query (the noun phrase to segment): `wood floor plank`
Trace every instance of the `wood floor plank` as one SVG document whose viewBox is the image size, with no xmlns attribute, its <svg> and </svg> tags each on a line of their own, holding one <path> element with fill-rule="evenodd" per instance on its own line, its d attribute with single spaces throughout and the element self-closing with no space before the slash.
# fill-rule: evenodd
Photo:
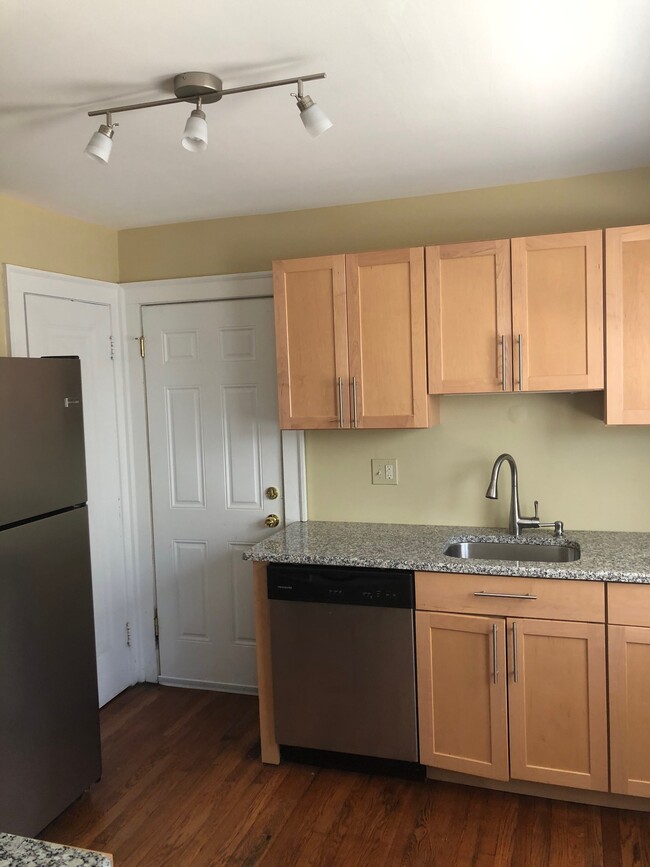
<svg viewBox="0 0 650 867">
<path fill-rule="evenodd" d="M 650 814 L 571 804 L 439 782 L 405 780 L 283 762 L 278 768 L 260 763 L 257 700 L 253 697 L 139 684 L 119 696 L 101 712 L 104 773 L 101 781 L 42 832 L 45 840 L 113 852 L 116 867 L 344 867 L 650 867 Z"/>
</svg>

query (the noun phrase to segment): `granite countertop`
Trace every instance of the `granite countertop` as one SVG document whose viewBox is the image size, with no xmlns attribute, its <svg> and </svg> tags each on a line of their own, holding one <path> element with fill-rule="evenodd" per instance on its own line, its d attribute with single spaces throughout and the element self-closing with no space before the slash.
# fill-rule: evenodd
<svg viewBox="0 0 650 867">
<path fill-rule="evenodd" d="M 502 529 L 449 526 L 306 521 L 294 523 L 277 532 L 244 554 L 244 559 L 273 562 L 370 567 L 471 574 L 484 574 L 641 583 L 650 583 L 650 533 L 597 532 L 593 531 L 566 531 L 564 537 L 557 539 L 550 533 L 527 533 L 516 538 Z M 544 545 L 577 544 L 581 551 L 581 559 L 568 563 L 552 563 L 474 559 L 464 560 L 445 555 L 443 551 L 447 544 L 455 541 L 481 541 L 526 542 Z"/>
<path fill-rule="evenodd" d="M 58 867 L 110 867 L 113 863 L 112 857 L 101 853 L 47 842 L 6 833 L 0 833 L 0 867 Z"/>
</svg>

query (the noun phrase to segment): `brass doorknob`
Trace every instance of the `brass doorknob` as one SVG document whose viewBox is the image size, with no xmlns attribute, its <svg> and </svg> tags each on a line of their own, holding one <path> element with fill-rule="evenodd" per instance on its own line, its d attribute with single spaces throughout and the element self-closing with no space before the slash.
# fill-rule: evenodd
<svg viewBox="0 0 650 867">
<path fill-rule="evenodd" d="M 279 526 L 280 520 L 278 516 L 274 514 L 271 514 L 266 517 L 265 522 L 264 522 L 266 526 L 273 528 Z"/>
</svg>

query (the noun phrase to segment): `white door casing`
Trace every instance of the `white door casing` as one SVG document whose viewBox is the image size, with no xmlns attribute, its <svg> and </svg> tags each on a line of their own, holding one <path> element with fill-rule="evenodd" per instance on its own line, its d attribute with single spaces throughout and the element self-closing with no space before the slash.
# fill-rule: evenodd
<svg viewBox="0 0 650 867">
<path fill-rule="evenodd" d="M 81 359 L 91 555 L 100 706 L 134 682 L 132 601 L 127 571 L 122 508 L 120 445 L 123 441 L 120 430 L 115 358 L 117 349 L 113 323 L 117 310 L 114 304 L 78 299 L 79 281 L 60 275 L 43 275 L 39 272 L 8 273 L 9 287 L 22 295 L 23 327 L 16 323 L 11 332 L 13 354 L 36 357 L 44 355 L 78 355 Z"/>
<path fill-rule="evenodd" d="M 161 682 L 238 691 L 256 690 L 255 634 L 254 630 L 252 564 L 242 560 L 242 552 L 271 533 L 264 521 L 269 512 L 277 515 L 284 526 L 282 487 L 281 439 L 278 420 L 273 317 L 273 300 L 261 298 L 150 306 L 142 312 L 146 351 L 145 363 L 153 511 Z M 276 500 L 265 493 L 271 485 L 281 491 Z"/>
</svg>

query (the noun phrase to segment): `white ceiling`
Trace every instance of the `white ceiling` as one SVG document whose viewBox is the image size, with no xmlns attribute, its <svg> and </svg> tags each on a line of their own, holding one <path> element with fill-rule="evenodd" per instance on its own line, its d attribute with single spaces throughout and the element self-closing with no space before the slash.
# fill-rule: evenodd
<svg viewBox="0 0 650 867">
<path fill-rule="evenodd" d="M 412 196 L 650 165 L 650 4 L 645 0 L 262 0 L 102 0 L 2 0 L 0 16 L 0 192 L 90 221 L 119 228 Z M 315 141 L 304 131 L 289 87 L 231 96 L 206 108 L 210 139 L 208 151 L 198 154 L 185 152 L 179 141 L 190 106 L 180 104 L 118 115 L 112 158 L 107 166 L 88 159 L 82 151 L 101 118 L 87 118 L 88 109 L 172 97 L 171 80 L 176 73 L 198 69 L 220 75 L 226 87 L 325 71 L 328 79 L 305 84 L 305 89 L 330 117 L 335 126 Z"/>
</svg>

